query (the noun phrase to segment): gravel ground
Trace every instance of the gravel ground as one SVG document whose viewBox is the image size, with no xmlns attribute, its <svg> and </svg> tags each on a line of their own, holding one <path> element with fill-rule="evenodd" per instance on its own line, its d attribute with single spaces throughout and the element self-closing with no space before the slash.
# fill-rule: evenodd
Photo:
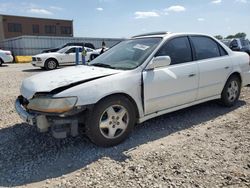
<svg viewBox="0 0 250 188">
<path fill-rule="evenodd" d="M 230 108 L 221 107 L 214 101 L 206 103 L 172 113 L 150 120 L 136 127 L 130 138 L 118 146 L 110 148 L 99 148 L 91 143 L 88 139 L 83 136 L 58 140 L 46 133 L 38 133 L 35 128 L 22 122 L 14 110 L 14 100 L 18 96 L 21 82 L 25 77 L 42 72 L 28 64 L 11 64 L 0 67 L 0 78 L 1 82 L 0 111 L 0 186 L 43 187 L 171 187 L 250 187 L 250 101 L 250 88 L 246 87 L 242 89 L 241 97 L 236 107 Z"/>
</svg>

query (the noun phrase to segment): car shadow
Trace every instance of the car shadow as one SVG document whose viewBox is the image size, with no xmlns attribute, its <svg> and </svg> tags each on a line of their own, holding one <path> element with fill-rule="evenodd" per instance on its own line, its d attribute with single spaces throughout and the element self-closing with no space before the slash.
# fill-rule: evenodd
<svg viewBox="0 0 250 188">
<path fill-rule="evenodd" d="M 34 68 L 32 69 L 26 69 L 21 71 L 24 72 L 45 72 L 50 71 L 45 69 L 39 68 Z M 77 66 L 75 65 L 62 65 L 64 66 L 60 66 L 56 69 L 55 70 L 68 67 Z"/>
<path fill-rule="evenodd" d="M 40 68 L 36 69 L 38 68 L 34 68 L 32 69 L 25 69 L 21 71 L 24 72 L 44 72 L 45 70 Z"/>
<path fill-rule="evenodd" d="M 23 123 L 14 125 L 10 127 L 0 130 L 0 136 L 2 141 L 0 144 L 0 186 L 19 186 L 52 178 L 55 178 L 75 171 L 85 167 L 103 157 L 108 157 L 117 161 L 123 161 L 130 156 L 126 153 L 141 145 L 167 136 L 179 131 L 184 130 L 215 118 L 219 116 L 224 115 L 246 104 L 244 101 L 239 101 L 235 107 L 230 108 L 226 108 L 219 105 L 214 101 L 194 106 L 158 117 L 147 121 L 135 127 L 135 129 L 129 138 L 124 142 L 117 146 L 109 148 L 101 148 L 94 145 L 84 136 L 79 136 L 75 138 L 68 138 L 59 140 L 54 138 L 48 133 L 38 133 L 35 127 Z"/>
<path fill-rule="evenodd" d="M 0 67 L 8 67 L 8 65 L 7 64 L 4 64 L 0 65 Z"/>
</svg>

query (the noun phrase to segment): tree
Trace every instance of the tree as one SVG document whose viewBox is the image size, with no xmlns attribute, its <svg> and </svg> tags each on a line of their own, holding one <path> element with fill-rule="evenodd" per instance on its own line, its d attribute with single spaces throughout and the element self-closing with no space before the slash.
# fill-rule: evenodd
<svg viewBox="0 0 250 188">
<path fill-rule="evenodd" d="M 233 35 L 229 35 L 225 38 L 227 39 L 231 39 L 236 37 Z"/>
<path fill-rule="evenodd" d="M 238 38 L 245 38 L 246 36 L 247 35 L 243 32 L 240 32 L 234 35 L 229 35 L 225 38 L 227 39 Z"/>
<path fill-rule="evenodd" d="M 245 38 L 246 36 L 246 34 L 242 32 L 243 33 L 237 33 L 235 36 L 235 38 Z"/>
<path fill-rule="evenodd" d="M 222 40 L 223 38 L 223 36 L 219 35 L 215 35 L 217 36 L 213 36 L 219 40 Z"/>
</svg>

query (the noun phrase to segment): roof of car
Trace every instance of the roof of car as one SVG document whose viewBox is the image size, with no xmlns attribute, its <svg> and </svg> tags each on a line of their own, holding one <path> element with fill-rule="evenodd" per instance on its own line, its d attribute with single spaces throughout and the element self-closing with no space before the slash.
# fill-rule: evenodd
<svg viewBox="0 0 250 188">
<path fill-rule="evenodd" d="M 162 31 L 158 32 L 154 32 L 146 33 L 138 35 L 133 36 L 132 38 L 134 38 L 146 36 L 151 36 L 160 35 L 164 36 L 168 34 L 170 34 L 170 32 Z"/>
<path fill-rule="evenodd" d="M 82 48 L 82 46 L 67 46 L 63 48 L 69 48 L 67 49 L 72 48 Z"/>
<path fill-rule="evenodd" d="M 190 35 L 208 36 L 209 36 L 209 35 L 201 33 L 185 33 L 187 32 L 183 33 L 185 32 L 181 33 L 175 33 L 163 31 L 164 32 L 154 32 L 142 34 L 133 36 L 132 38 L 142 38 L 146 37 L 144 38 L 149 37 L 159 37 L 174 36 Z"/>
</svg>

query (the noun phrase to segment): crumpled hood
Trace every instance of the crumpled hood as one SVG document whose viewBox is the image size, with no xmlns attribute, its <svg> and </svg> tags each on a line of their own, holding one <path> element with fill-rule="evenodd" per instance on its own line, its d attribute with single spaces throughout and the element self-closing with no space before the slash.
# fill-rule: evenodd
<svg viewBox="0 0 250 188">
<path fill-rule="evenodd" d="M 21 89 L 21 93 L 24 97 L 28 99 L 32 98 L 35 93 L 40 92 L 49 92 L 55 89 L 72 84 L 79 82 L 90 80 L 97 78 L 106 76 L 114 74 L 121 72 L 124 72 L 121 70 L 117 70 L 105 68 L 90 66 L 79 65 L 79 66 L 70 67 L 42 73 L 26 78 L 22 83 Z"/>
</svg>

